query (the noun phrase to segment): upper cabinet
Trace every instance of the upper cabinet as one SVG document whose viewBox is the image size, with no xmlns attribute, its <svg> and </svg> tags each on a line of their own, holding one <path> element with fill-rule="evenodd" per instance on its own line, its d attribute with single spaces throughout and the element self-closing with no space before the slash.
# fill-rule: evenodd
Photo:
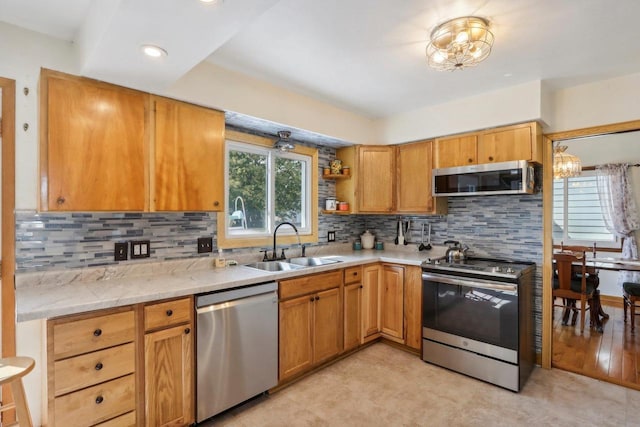
<svg viewBox="0 0 640 427">
<path fill-rule="evenodd" d="M 97 81 L 43 69 L 41 77 L 40 196 L 40 210 L 46 211 L 218 211 L 224 208 L 224 113 Z"/>
<path fill-rule="evenodd" d="M 148 94 L 87 79 L 79 78 L 43 69 L 41 80 L 40 193 L 40 208 L 44 211 L 138 211 L 148 209 L 147 185 L 148 165 L 146 155 Z"/>
<path fill-rule="evenodd" d="M 388 213 L 393 212 L 394 208 L 395 164 L 395 147 L 391 146 L 360 146 L 357 148 L 358 156 L 358 174 L 357 204 L 359 212 L 382 213 Z"/>
<path fill-rule="evenodd" d="M 432 197 L 432 167 L 432 157 L 433 141 L 421 141 L 397 146 L 396 166 L 397 170 L 396 212 L 401 213 L 443 214 L 447 212 L 447 198 L 436 198 Z"/>
<path fill-rule="evenodd" d="M 165 98 L 153 97 L 152 101 L 154 113 L 154 160 L 152 164 L 154 181 L 153 209 L 159 211 L 220 211 L 223 206 L 224 189 L 223 185 L 224 179 L 224 113 Z"/>
<path fill-rule="evenodd" d="M 474 133 L 436 139 L 435 143 L 433 164 L 434 168 L 441 168 L 518 160 L 525 160 L 542 163 L 542 134 L 540 126 L 536 121 L 517 125 L 486 130 Z"/>
<path fill-rule="evenodd" d="M 349 202 L 352 213 L 404 213 L 445 214 L 447 207 L 446 198 L 433 198 L 431 194 L 431 172 L 433 141 L 423 141 L 399 146 L 368 146 L 346 147 L 337 150 L 336 155 L 345 164 L 352 165 L 351 179 L 336 181 L 336 196 L 338 200 Z"/>
</svg>

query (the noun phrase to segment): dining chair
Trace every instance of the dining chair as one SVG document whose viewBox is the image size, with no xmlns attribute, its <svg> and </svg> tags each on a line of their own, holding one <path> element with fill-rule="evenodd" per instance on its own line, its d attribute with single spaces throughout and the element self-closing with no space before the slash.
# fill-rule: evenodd
<svg viewBox="0 0 640 427">
<path fill-rule="evenodd" d="M 8 357 L 0 359 L 0 385 L 10 384 L 12 394 L 14 399 L 14 403 L 4 404 L 0 405 L 0 413 L 15 409 L 17 416 L 18 425 L 21 427 L 32 427 L 32 421 L 26 398 L 26 396 L 22 381 L 23 377 L 33 370 L 35 363 L 34 359 L 27 357 Z"/>
<path fill-rule="evenodd" d="M 640 301 L 640 284 L 631 282 L 623 282 L 623 294 L 624 322 L 627 323 L 627 311 L 628 307 L 630 310 L 631 326 L 631 330 L 634 331 L 635 327 L 635 315 L 640 313 L 640 312 L 636 313 L 636 302 Z"/>
<path fill-rule="evenodd" d="M 578 310 L 575 304 L 580 301 L 580 327 L 581 334 L 584 330 L 586 315 L 586 311 L 590 310 L 591 324 L 595 324 L 594 317 L 595 313 L 593 309 L 594 305 L 595 285 L 593 281 L 589 279 L 586 266 L 586 259 L 585 252 L 560 252 L 553 255 L 555 266 L 554 282 L 552 294 L 554 303 L 553 307 L 564 307 L 565 313 Z M 577 273 L 574 269 L 573 264 L 577 264 L 580 266 Z M 562 298 L 562 304 L 556 304 L 556 298 Z"/>
</svg>

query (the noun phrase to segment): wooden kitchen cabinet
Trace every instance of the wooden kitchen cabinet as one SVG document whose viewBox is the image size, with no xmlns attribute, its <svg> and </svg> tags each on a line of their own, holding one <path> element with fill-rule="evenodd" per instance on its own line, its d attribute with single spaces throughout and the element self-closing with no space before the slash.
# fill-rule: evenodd
<svg viewBox="0 0 640 427">
<path fill-rule="evenodd" d="M 519 160 L 526 160 L 542 164 L 542 134 L 540 125 L 536 122 L 521 124 L 485 130 L 467 134 L 435 139 L 433 168 L 441 168 Z"/>
<path fill-rule="evenodd" d="M 359 175 L 357 191 L 358 211 L 372 213 L 389 213 L 394 211 L 395 207 L 395 146 L 359 146 L 357 150 L 358 152 L 358 165 L 357 172 Z"/>
<path fill-rule="evenodd" d="M 191 298 L 180 299 L 152 304 L 144 306 L 145 325 L 144 348 L 145 380 L 145 426 L 168 426 L 189 425 L 194 422 L 195 405 L 194 380 L 195 373 L 194 364 L 193 319 L 193 303 Z M 167 320 L 160 320 L 164 316 Z"/>
<path fill-rule="evenodd" d="M 405 266 L 404 279 L 404 323 L 405 331 L 404 335 L 405 341 L 405 345 L 420 352 L 422 344 L 422 269 L 418 266 Z"/>
<path fill-rule="evenodd" d="M 362 267 L 358 266 L 344 269 L 344 338 L 344 351 L 350 350 L 359 346 L 361 341 L 362 309 Z"/>
<path fill-rule="evenodd" d="M 154 160 L 151 165 L 153 172 L 153 210 L 162 211 L 222 211 L 224 206 L 224 114 L 221 112 L 169 99 L 154 96 L 152 100 L 154 115 Z"/>
<path fill-rule="evenodd" d="M 338 270 L 321 274 L 305 276 L 281 281 L 279 285 L 280 302 L 279 307 L 279 381 L 283 381 L 304 372 L 321 363 L 337 355 L 342 351 L 343 339 L 343 325 L 341 303 L 342 270 Z"/>
<path fill-rule="evenodd" d="M 145 93 L 85 78 L 80 78 L 49 70 L 43 70 L 41 76 L 40 172 L 40 211 L 142 211 L 148 208 L 148 159 L 146 155 L 148 136 L 147 115 L 149 96 Z"/>
<path fill-rule="evenodd" d="M 432 157 L 433 141 L 421 141 L 397 146 L 397 166 L 396 213 L 447 214 L 447 199 L 442 197 L 436 198 L 432 197 Z"/>
<path fill-rule="evenodd" d="M 52 319 L 47 322 L 48 424 L 55 426 L 84 425 L 89 426 L 115 423 L 114 425 L 135 425 L 139 423 L 136 407 L 138 372 L 136 365 L 136 355 L 138 346 L 136 336 L 136 316 L 132 306 Z"/>
<path fill-rule="evenodd" d="M 362 283 L 362 321 L 361 334 L 362 332 L 361 342 L 364 343 L 372 340 L 378 338 L 381 330 L 380 325 L 380 309 L 381 283 L 382 279 L 381 268 L 378 264 L 372 264 L 363 266 Z"/>
<path fill-rule="evenodd" d="M 381 288 L 381 331 L 383 336 L 398 342 L 404 343 L 404 267 L 384 264 L 382 268 L 382 278 L 383 284 Z"/>
</svg>

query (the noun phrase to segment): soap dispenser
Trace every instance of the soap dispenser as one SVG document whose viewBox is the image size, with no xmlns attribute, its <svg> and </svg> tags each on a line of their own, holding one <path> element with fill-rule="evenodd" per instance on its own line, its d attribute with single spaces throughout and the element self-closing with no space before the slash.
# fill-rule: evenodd
<svg viewBox="0 0 640 427">
<path fill-rule="evenodd" d="M 215 260 L 215 267 L 219 268 L 221 267 L 225 267 L 226 265 L 226 261 L 223 255 L 223 250 L 222 248 L 218 248 L 218 256 Z"/>
</svg>

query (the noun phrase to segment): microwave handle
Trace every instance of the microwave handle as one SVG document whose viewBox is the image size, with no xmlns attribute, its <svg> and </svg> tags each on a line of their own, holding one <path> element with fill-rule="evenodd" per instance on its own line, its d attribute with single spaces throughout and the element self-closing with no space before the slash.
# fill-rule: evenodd
<svg viewBox="0 0 640 427">
<path fill-rule="evenodd" d="M 518 288 L 516 284 L 507 284 L 488 282 L 479 282 L 467 279 L 457 278 L 452 278 L 454 277 L 439 275 L 422 273 L 422 280 L 431 280 L 440 283 L 448 284 L 456 286 L 463 286 L 483 289 L 505 291 L 516 292 Z"/>
</svg>

